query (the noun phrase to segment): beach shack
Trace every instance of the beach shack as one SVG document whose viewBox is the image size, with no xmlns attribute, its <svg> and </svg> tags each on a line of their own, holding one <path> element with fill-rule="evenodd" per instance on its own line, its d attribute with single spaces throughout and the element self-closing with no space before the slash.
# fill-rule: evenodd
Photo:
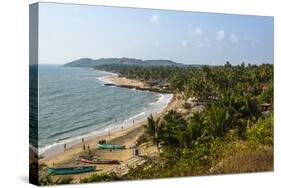
<svg viewBox="0 0 281 188">
<path fill-rule="evenodd" d="M 165 82 L 162 82 L 158 84 L 158 87 L 163 88 L 161 89 L 166 89 L 170 87 L 171 85 L 170 84 Z"/>
<path fill-rule="evenodd" d="M 146 81 L 144 85 L 147 87 L 158 87 L 164 89 L 169 88 L 171 85 L 168 83 L 162 80 L 158 79 L 152 79 L 147 81 Z"/>
<path fill-rule="evenodd" d="M 140 151 L 139 147 L 134 147 L 133 149 L 132 147 L 132 152 L 133 156 L 139 156 L 140 155 Z"/>
<path fill-rule="evenodd" d="M 157 85 L 158 85 L 158 83 L 162 80 L 157 80 L 151 79 L 147 81 L 143 84 L 147 87 L 153 87 Z"/>
<path fill-rule="evenodd" d="M 262 112 L 264 112 L 269 111 L 269 110 L 271 106 L 271 104 L 267 103 L 263 103 L 262 105 L 261 103 L 261 108 Z"/>
</svg>

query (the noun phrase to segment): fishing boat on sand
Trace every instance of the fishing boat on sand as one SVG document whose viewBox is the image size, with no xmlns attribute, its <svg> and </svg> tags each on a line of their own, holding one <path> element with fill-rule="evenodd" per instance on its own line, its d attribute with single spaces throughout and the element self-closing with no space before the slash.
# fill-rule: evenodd
<svg viewBox="0 0 281 188">
<path fill-rule="evenodd" d="M 79 157 L 79 161 L 84 163 L 93 164 L 119 164 L 121 163 L 117 160 L 109 159 L 100 159 L 96 158 L 92 160 L 86 159 L 82 157 Z"/>
<path fill-rule="evenodd" d="M 74 174 L 84 173 L 88 172 L 92 172 L 96 170 L 96 166 L 83 166 L 81 167 L 72 167 L 58 168 L 54 168 L 48 167 L 48 174 L 57 175 Z"/>
<path fill-rule="evenodd" d="M 125 149 L 127 148 L 123 145 L 118 145 L 108 144 L 104 143 L 104 144 L 97 143 L 96 148 L 99 149 L 114 149 L 112 150 L 117 149 Z"/>
</svg>

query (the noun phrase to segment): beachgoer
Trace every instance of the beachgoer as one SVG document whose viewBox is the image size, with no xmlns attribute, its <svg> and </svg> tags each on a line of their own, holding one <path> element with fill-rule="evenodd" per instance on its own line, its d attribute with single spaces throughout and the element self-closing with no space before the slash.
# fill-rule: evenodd
<svg viewBox="0 0 281 188">
<path fill-rule="evenodd" d="M 135 156 L 138 156 L 139 154 L 139 150 L 137 146 L 135 149 Z"/>
<path fill-rule="evenodd" d="M 85 143 L 83 146 L 83 150 L 87 149 L 86 148 Z"/>
<path fill-rule="evenodd" d="M 64 144 L 64 150 L 66 150 L 66 144 Z"/>
<path fill-rule="evenodd" d="M 84 143 L 84 138 L 82 138 L 82 143 Z"/>
</svg>

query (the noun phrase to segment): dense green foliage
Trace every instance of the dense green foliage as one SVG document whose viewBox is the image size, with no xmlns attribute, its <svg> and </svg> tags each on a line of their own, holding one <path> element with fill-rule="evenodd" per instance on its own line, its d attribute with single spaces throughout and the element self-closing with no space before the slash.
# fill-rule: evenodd
<svg viewBox="0 0 281 188">
<path fill-rule="evenodd" d="M 69 176 L 64 176 L 56 178 L 53 178 L 49 175 L 45 175 L 47 176 L 42 176 L 39 180 L 39 185 L 51 185 L 66 184 L 70 184 L 72 182 L 73 178 Z"/>
<path fill-rule="evenodd" d="M 80 182 L 81 183 L 99 182 L 108 181 L 120 180 L 121 179 L 117 177 L 114 173 L 108 174 L 103 173 L 101 174 L 93 174 L 90 176 L 86 178 L 81 179 Z"/>
<path fill-rule="evenodd" d="M 247 127 L 247 139 L 251 141 L 257 142 L 262 144 L 273 145 L 273 116 L 272 114 L 267 118 L 260 118 L 254 126 L 251 126 Z"/>
<path fill-rule="evenodd" d="M 243 137 L 239 136 L 239 127 L 232 124 L 226 112 L 219 109 L 212 115 L 213 111 L 207 107 L 203 112 L 194 114 L 194 116 L 182 123 L 182 117 L 174 111 L 169 112 L 165 117 L 164 122 L 159 124 L 162 128 L 161 129 L 163 136 L 159 137 L 159 141 L 161 146 L 161 157 L 156 160 L 149 160 L 143 165 L 129 171 L 129 173 L 121 178 L 126 179 L 143 179 L 200 175 L 224 173 L 254 172 L 257 171 L 268 171 L 273 170 L 273 127 L 272 116 L 261 118 L 258 121 L 254 122 L 243 131 Z M 213 117 L 211 122 L 208 118 Z"/>
<path fill-rule="evenodd" d="M 260 101 L 263 102 L 269 103 L 273 103 L 273 92 L 274 94 L 273 88 L 273 84 L 271 80 L 269 84 L 268 83 L 268 88 L 265 89 L 265 90 L 260 97 Z"/>
<path fill-rule="evenodd" d="M 119 73 L 119 75 L 129 78 L 141 79 L 146 81 L 151 80 L 163 80 L 171 84 L 173 89 L 181 93 L 185 93 L 185 96 L 192 96 L 197 98 L 202 101 L 206 101 L 214 99 L 221 96 L 222 92 L 231 89 L 231 93 L 238 95 L 250 94 L 256 96 L 261 94 L 263 84 L 267 84 L 268 88 L 268 94 L 264 97 L 264 101 L 272 102 L 271 94 L 273 94 L 273 64 L 251 65 L 246 66 L 242 63 L 241 65 L 233 66 L 227 62 L 224 66 L 200 66 L 196 67 L 190 66 L 185 67 L 171 66 L 162 66 L 146 67 L 131 65 L 118 65 L 110 64 L 97 66 L 96 69 Z"/>
<path fill-rule="evenodd" d="M 146 132 L 157 146 L 161 152 L 161 157 L 157 160 L 151 160 L 142 166 L 132 170 L 123 178 L 127 179 L 146 178 L 155 178 L 218 173 L 223 172 L 242 172 L 264 170 L 272 170 L 273 124 L 273 115 L 262 115 L 261 104 L 267 102 L 273 106 L 273 65 L 265 64 L 259 66 L 255 65 L 250 65 L 246 66 L 242 64 L 235 67 L 228 63 L 224 66 L 211 67 L 209 66 L 204 66 L 200 68 L 156 67 L 145 68 L 133 66 L 129 67 L 116 67 L 108 65 L 100 68 L 104 68 L 105 70 L 118 72 L 122 76 L 131 78 L 148 80 L 153 79 L 159 79 L 164 80 L 172 84 L 173 89 L 180 93 L 183 98 L 195 97 L 204 107 L 203 111 L 195 113 L 189 118 L 175 111 L 171 111 L 160 120 L 149 116 Z M 234 155 L 230 151 L 234 151 L 237 150 L 236 165 L 231 166 L 217 167 L 219 161 Z M 241 155 L 249 160 L 254 159 L 260 163 L 252 163 L 247 166 L 241 160 Z M 273 113 L 273 107 L 269 109 Z M 242 165 L 248 167 L 243 169 Z"/>
<path fill-rule="evenodd" d="M 132 169 L 124 176 L 120 179 L 138 179 L 172 177 L 226 173 L 249 172 L 273 170 L 273 64 L 249 65 L 244 64 L 233 66 L 228 62 L 223 66 L 174 67 L 176 66 L 145 67 L 122 65 L 107 65 L 97 66 L 96 69 L 115 72 L 124 77 L 147 81 L 152 80 L 162 80 L 171 84 L 171 89 L 180 97 L 185 100 L 191 97 L 204 107 L 201 111 L 192 114 L 192 116 L 187 116 L 176 111 L 169 111 L 165 116 L 160 119 L 156 119 L 152 116 L 149 117 L 145 133 L 142 140 L 150 139 L 157 147 L 160 152 L 160 157 L 151 158 L 144 164 Z M 264 103 L 271 105 L 268 113 L 263 113 L 261 106 Z"/>
</svg>

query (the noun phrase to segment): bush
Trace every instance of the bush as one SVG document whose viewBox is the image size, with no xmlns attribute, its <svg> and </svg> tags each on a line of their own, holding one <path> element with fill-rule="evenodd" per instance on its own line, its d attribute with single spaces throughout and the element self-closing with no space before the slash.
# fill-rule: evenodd
<svg viewBox="0 0 281 188">
<path fill-rule="evenodd" d="M 61 178 L 59 179 L 61 180 L 58 180 L 57 184 L 70 184 L 73 179 L 73 178 L 69 176 L 65 176 Z"/>
<path fill-rule="evenodd" d="M 237 146 L 233 148 L 232 152 L 229 152 L 225 158 L 220 162 L 219 162 L 210 170 L 210 174 L 217 174 L 238 173 L 255 172 L 268 171 L 272 171 L 273 169 L 273 148 L 271 147 L 265 147 L 251 148 L 251 145 L 250 147 L 246 144 L 241 144 L 241 146 Z"/>
<path fill-rule="evenodd" d="M 268 87 L 262 94 L 260 97 L 260 101 L 263 102 L 269 103 L 273 103 L 273 97 L 274 99 L 273 95 L 274 95 L 273 83 L 271 82 Z"/>
<path fill-rule="evenodd" d="M 273 145 L 273 117 L 271 114 L 271 116 L 264 119 L 260 118 L 257 122 L 257 123 L 251 126 L 247 127 L 247 139 L 250 141 L 259 143 L 267 145 Z"/>
<path fill-rule="evenodd" d="M 72 182 L 73 178 L 69 176 L 60 177 L 56 178 L 49 176 L 51 175 L 48 175 L 40 177 L 39 181 L 39 185 L 45 186 L 46 185 L 53 185 L 66 184 L 70 184 Z"/>
<path fill-rule="evenodd" d="M 115 173 L 108 174 L 104 173 L 100 173 L 102 174 L 93 174 L 89 177 L 81 179 L 80 182 L 81 183 L 99 182 L 111 181 L 120 180 Z"/>
</svg>

